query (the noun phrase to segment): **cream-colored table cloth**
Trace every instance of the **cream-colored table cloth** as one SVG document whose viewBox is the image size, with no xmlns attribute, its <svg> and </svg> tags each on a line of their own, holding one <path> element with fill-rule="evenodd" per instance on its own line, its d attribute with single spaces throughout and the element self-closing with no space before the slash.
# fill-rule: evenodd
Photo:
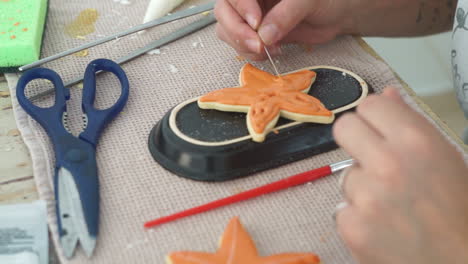
<svg viewBox="0 0 468 264">
<path fill-rule="evenodd" d="M 152 159 L 147 147 L 148 133 L 170 108 L 183 101 L 215 89 L 237 85 L 239 71 L 245 62 L 237 60 L 235 52 L 215 37 L 214 25 L 181 40 L 161 48 L 160 54 L 146 55 L 123 65 L 131 84 L 129 100 L 123 112 L 104 131 L 97 149 L 101 199 L 100 204 L 100 231 L 94 256 L 88 260 L 80 249 L 71 261 L 64 258 L 58 242 L 53 187 L 54 154 L 47 136 L 42 128 L 24 112 L 13 97 L 15 113 L 19 129 L 31 153 L 39 195 L 48 202 L 48 219 L 60 260 L 64 263 L 163 263 L 165 254 L 178 250 L 215 251 L 219 237 L 231 217 L 238 216 L 252 235 L 262 255 L 294 251 L 315 252 L 328 264 L 354 263 L 336 232 L 332 215 L 335 206 L 341 199 L 336 175 L 308 184 L 188 218 L 149 230 L 142 228 L 145 221 L 176 212 L 289 176 L 348 158 L 342 150 L 333 151 L 237 180 L 223 183 L 202 183 L 180 178 L 167 171 Z M 112 0 L 51 0 L 42 56 L 48 56 L 115 32 L 124 30 L 141 22 L 147 5 L 146 1 L 134 1 L 128 6 Z M 313 65 L 332 65 L 348 69 L 363 77 L 378 93 L 387 85 L 403 86 L 387 65 L 365 51 L 358 41 L 351 37 L 343 37 L 329 44 L 318 47 L 311 53 L 298 46 L 287 46 L 277 66 L 282 73 Z M 65 82 L 82 75 L 89 60 L 101 57 L 115 59 L 157 38 L 195 21 L 197 16 L 149 30 L 146 34 L 129 36 L 89 50 L 89 55 L 84 57 L 71 56 L 43 65 L 57 71 Z M 94 33 L 85 36 L 86 40 L 73 38 L 64 33 L 64 27 L 75 19 L 79 12 L 87 8 L 95 8 L 99 14 Z M 113 76 L 104 75 L 98 78 L 97 107 L 110 106 L 118 97 L 119 83 Z M 71 128 L 76 134 L 81 126 L 81 88 L 74 87 L 68 104 Z M 402 94 L 409 103 L 419 109 L 414 100 L 402 88 Z M 270 62 L 260 62 L 255 65 L 272 72 Z M 13 95 L 16 77 L 10 75 L 8 79 Z M 35 93 L 45 88 L 32 84 L 28 92 Z M 52 98 L 40 100 L 39 105 L 51 105 Z M 182 9 L 200 2 L 189 1 Z"/>
</svg>

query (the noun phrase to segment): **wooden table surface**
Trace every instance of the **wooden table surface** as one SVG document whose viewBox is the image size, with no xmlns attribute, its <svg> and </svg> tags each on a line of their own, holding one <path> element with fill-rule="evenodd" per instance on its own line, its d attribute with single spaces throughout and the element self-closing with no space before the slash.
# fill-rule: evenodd
<svg viewBox="0 0 468 264">
<path fill-rule="evenodd" d="M 11 108 L 11 100 L 8 87 L 4 76 L 0 73 L 0 204 L 8 204 L 25 202 L 29 202 L 38 199 L 33 176 L 31 160 L 28 150 L 23 142 L 15 122 L 13 112 Z"/>
</svg>

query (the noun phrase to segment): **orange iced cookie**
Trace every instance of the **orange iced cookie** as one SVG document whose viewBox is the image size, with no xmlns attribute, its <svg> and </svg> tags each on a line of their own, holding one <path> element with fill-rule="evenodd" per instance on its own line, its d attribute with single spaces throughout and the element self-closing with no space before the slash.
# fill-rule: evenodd
<svg viewBox="0 0 468 264">
<path fill-rule="evenodd" d="M 266 257 L 262 257 L 258 255 L 257 250 L 253 241 L 250 236 L 243 227 L 237 217 L 234 217 L 229 223 L 221 239 L 221 243 L 217 252 L 213 254 L 209 253 L 184 251 L 172 253 L 166 259 L 168 264 L 254 264 L 319 264 L 320 260 L 318 256 L 308 253 L 291 253 L 279 254 Z"/>
<path fill-rule="evenodd" d="M 242 69 L 240 75 L 240 86 L 222 89 L 211 92 L 199 98 L 198 102 L 198 106 L 203 109 L 214 109 L 222 111 L 235 112 L 243 112 L 247 113 L 247 126 L 250 134 L 255 142 L 260 142 L 264 141 L 265 137 L 274 127 L 280 116 L 293 120 L 302 122 L 329 123 L 333 122 L 334 118 L 333 112 L 327 110 L 319 100 L 307 94 L 310 88 L 311 84 L 315 81 L 316 73 L 309 70 L 303 70 L 283 75 L 279 77 L 256 68 L 250 64 L 246 64 Z"/>
</svg>

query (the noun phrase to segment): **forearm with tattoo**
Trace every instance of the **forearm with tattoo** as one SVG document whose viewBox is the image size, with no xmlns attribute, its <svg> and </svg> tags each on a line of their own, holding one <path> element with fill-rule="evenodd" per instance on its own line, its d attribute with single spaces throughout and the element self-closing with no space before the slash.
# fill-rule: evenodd
<svg viewBox="0 0 468 264">
<path fill-rule="evenodd" d="M 391 37 L 400 36 L 410 36 L 425 35 L 447 31 L 452 27 L 457 1 L 458 0 L 364 0 L 360 1 L 351 1 L 352 3 L 361 5 L 361 9 L 355 6 L 350 10 L 357 10 L 353 24 L 349 33 L 370 36 L 387 36 Z"/>
</svg>

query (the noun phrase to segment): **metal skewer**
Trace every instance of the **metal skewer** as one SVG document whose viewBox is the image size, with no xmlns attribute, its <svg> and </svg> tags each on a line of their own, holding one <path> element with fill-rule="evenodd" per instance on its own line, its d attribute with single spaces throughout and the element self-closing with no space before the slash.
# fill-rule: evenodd
<svg viewBox="0 0 468 264">
<path fill-rule="evenodd" d="M 264 48 L 264 49 L 269 59 L 269 60 L 271 63 L 277 76 L 280 77 L 280 75 L 272 58 L 267 48 L 266 47 L 265 45 Z"/>
<path fill-rule="evenodd" d="M 197 21 L 193 23 L 159 39 L 149 44 L 126 55 L 115 60 L 116 64 L 122 64 L 133 59 L 142 55 L 154 49 L 175 41 L 216 22 L 216 20 L 213 14 L 209 14 L 208 16 Z M 34 101 L 38 99 L 48 95 L 54 93 L 54 89 L 50 89 L 33 96 L 29 98 L 30 101 Z M 69 82 L 65 83 L 65 87 L 69 87 L 79 83 L 83 81 L 82 76 Z"/>
<path fill-rule="evenodd" d="M 101 39 L 93 42 L 88 43 L 78 47 L 62 52 L 49 57 L 44 58 L 33 63 L 19 67 L 19 71 L 23 71 L 40 65 L 60 58 L 103 43 L 134 33 L 153 27 L 167 23 L 173 21 L 187 17 L 200 13 L 214 9 L 215 2 L 213 2 L 195 7 L 183 10 L 163 17 L 140 25 L 134 27 L 130 29 Z"/>
</svg>

